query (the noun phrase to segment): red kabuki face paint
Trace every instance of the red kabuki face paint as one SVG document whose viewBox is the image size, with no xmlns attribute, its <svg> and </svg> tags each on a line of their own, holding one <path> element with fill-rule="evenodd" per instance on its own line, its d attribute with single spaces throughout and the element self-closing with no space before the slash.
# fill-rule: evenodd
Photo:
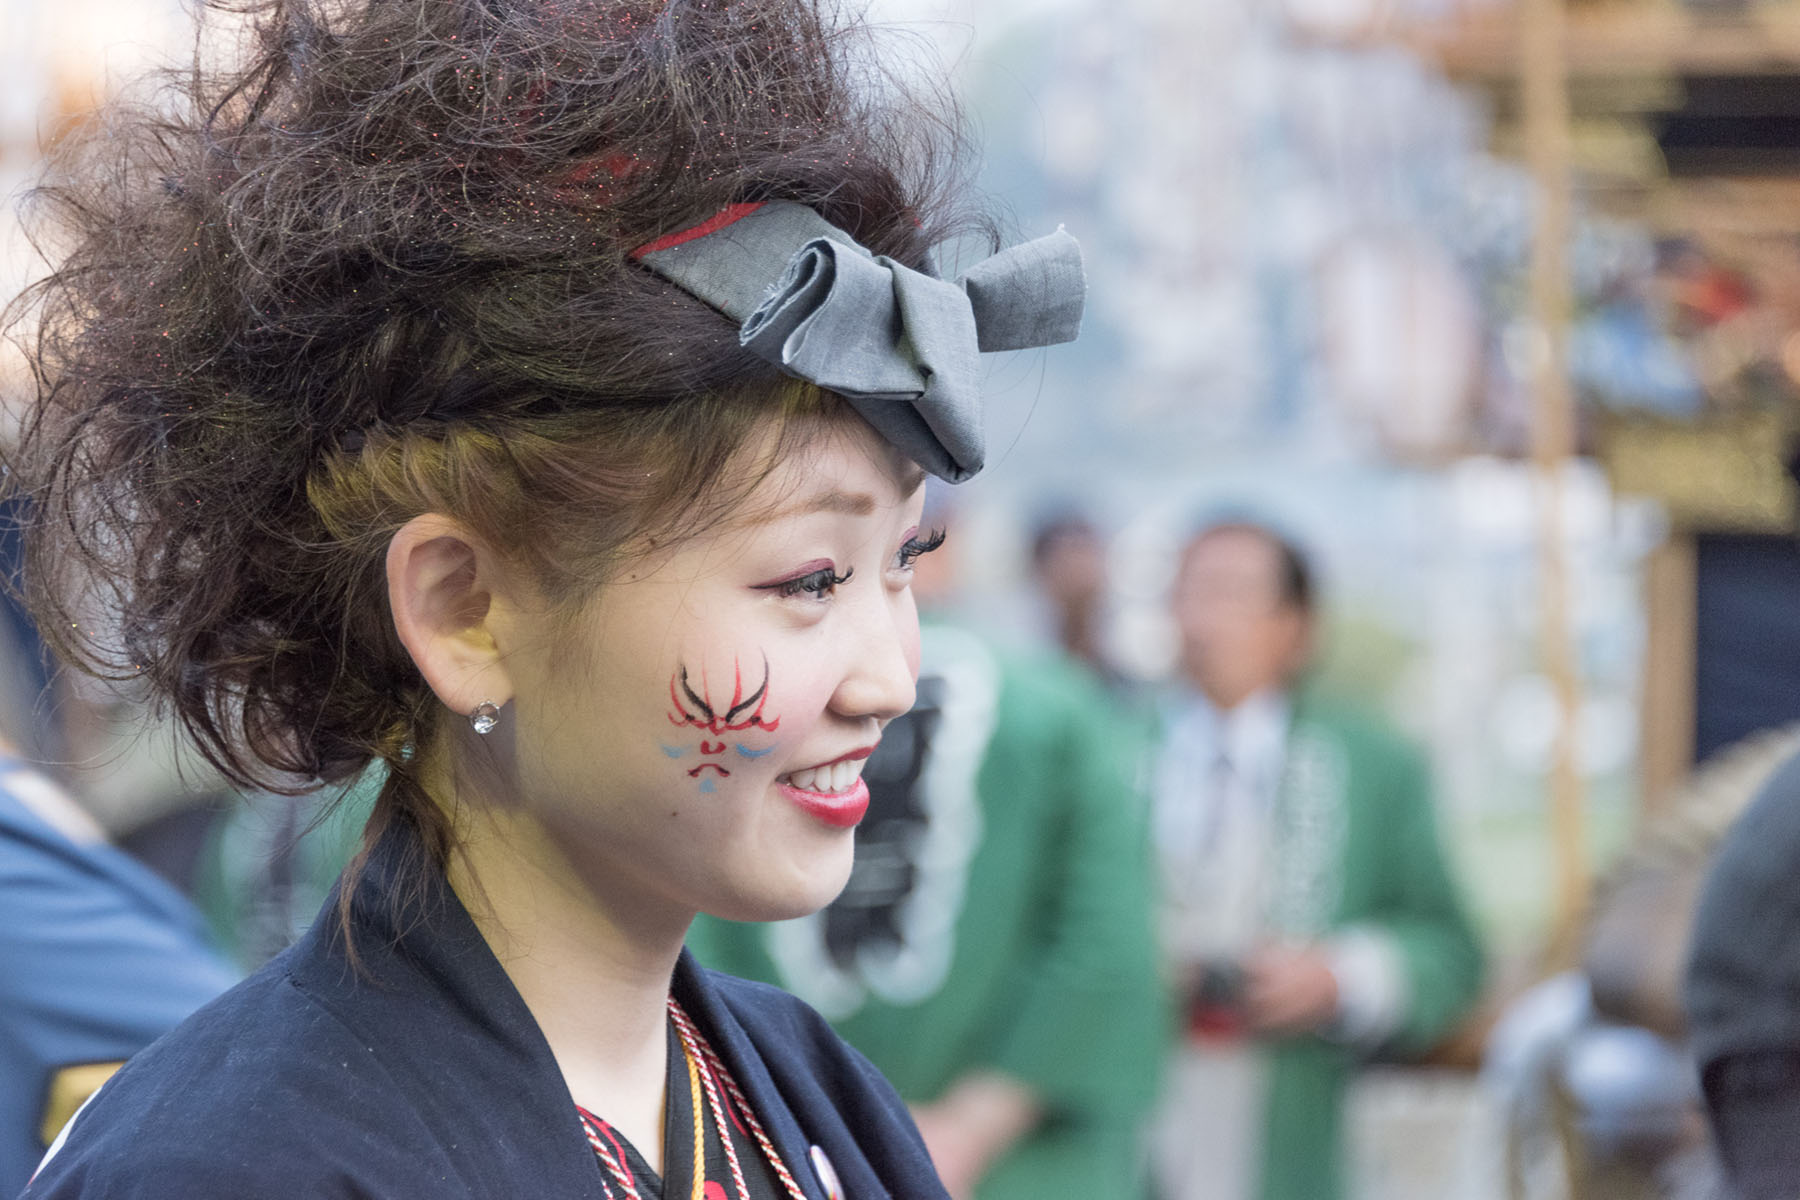
<svg viewBox="0 0 1800 1200">
<path fill-rule="evenodd" d="M 849 874 L 854 828 L 868 807 L 861 770 L 887 722 L 911 706 L 918 665 L 918 629 L 910 587 L 912 560 L 928 546 L 919 531 L 923 474 L 856 419 L 846 417 L 768 471 L 737 520 L 629 565 L 595 596 L 575 638 L 534 647 L 515 666 L 519 769 L 550 836 L 584 885 L 639 905 L 652 901 L 735 919 L 780 919 L 810 912 L 833 899 Z"/>
<path fill-rule="evenodd" d="M 769 665 L 764 655 L 759 684 L 746 696 L 742 661 L 733 661 L 731 696 L 715 703 L 705 671 L 701 670 L 698 691 L 686 665 L 679 668 L 670 681 L 670 723 L 681 729 L 693 729 L 712 734 L 761 732 L 771 735 L 779 730 L 780 718 L 764 716 L 769 702 Z M 728 778 L 732 773 L 719 761 L 703 761 L 685 771 L 689 777 L 697 780 L 702 794 L 717 791 L 716 779 Z M 697 749 L 702 760 L 718 760 L 726 754 L 727 744 L 723 741 L 709 741 L 702 735 Z M 740 756 L 751 759 L 764 757 L 774 749 L 773 745 L 752 751 L 740 743 Z M 663 752 L 672 758 L 685 758 L 685 749 L 664 745 Z"/>
<path fill-rule="evenodd" d="M 779 728 L 779 718 L 767 719 L 764 714 L 769 698 L 769 666 L 765 655 L 763 659 L 761 681 L 748 696 L 744 696 L 744 681 L 741 663 L 734 660 L 731 699 L 725 703 L 722 715 L 711 699 L 711 689 L 702 671 L 700 692 L 696 692 L 686 666 L 680 667 L 670 682 L 670 722 L 678 726 L 689 726 L 715 734 L 756 729 L 773 733 Z"/>
</svg>

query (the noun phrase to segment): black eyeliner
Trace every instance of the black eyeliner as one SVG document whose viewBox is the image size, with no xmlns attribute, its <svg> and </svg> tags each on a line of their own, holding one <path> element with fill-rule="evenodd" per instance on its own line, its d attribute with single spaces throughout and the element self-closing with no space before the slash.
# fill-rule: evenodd
<svg viewBox="0 0 1800 1200">
<path fill-rule="evenodd" d="M 848 568 L 839 576 L 832 567 L 823 567 L 789 579 L 751 586 L 753 590 L 775 590 L 786 596 L 794 596 L 804 592 L 819 594 L 848 582 L 854 573 L 854 568 Z"/>
</svg>

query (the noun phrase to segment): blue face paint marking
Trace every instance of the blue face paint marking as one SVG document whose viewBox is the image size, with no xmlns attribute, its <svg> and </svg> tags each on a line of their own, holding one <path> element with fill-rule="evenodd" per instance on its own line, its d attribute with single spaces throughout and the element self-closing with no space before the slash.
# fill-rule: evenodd
<svg viewBox="0 0 1800 1200">
<path fill-rule="evenodd" d="M 701 793 L 706 794 L 715 792 L 716 788 L 714 778 L 703 778 L 700 782 L 699 789 Z"/>
<path fill-rule="evenodd" d="M 740 755 L 747 759 L 758 759 L 771 753 L 775 747 L 771 746 L 760 750 L 754 750 L 739 743 L 735 748 Z"/>
<path fill-rule="evenodd" d="M 687 748 L 670 747 L 666 745 L 659 745 L 662 751 L 669 759 L 677 759 L 682 757 L 688 752 Z"/>
</svg>

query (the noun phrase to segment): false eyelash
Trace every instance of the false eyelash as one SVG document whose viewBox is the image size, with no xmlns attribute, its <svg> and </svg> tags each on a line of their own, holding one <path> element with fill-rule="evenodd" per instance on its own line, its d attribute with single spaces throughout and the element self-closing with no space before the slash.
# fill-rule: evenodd
<svg viewBox="0 0 1800 1200">
<path fill-rule="evenodd" d="M 840 576 L 832 568 L 824 567 L 792 579 L 769 584 L 757 585 L 757 590 L 771 590 L 786 598 L 793 598 L 807 592 L 819 596 L 849 581 L 853 574 L 853 568 L 846 569 Z"/>
<path fill-rule="evenodd" d="M 910 567 L 920 556 L 939 549 L 946 540 L 946 530 L 939 528 L 922 537 L 915 536 L 907 541 L 899 550 L 899 563 L 902 568 Z"/>
</svg>

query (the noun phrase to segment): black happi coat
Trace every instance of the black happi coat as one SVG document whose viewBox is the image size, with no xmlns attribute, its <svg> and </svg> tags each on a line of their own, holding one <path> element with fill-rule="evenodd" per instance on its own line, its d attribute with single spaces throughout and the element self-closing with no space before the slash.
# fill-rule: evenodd
<svg viewBox="0 0 1800 1200">
<path fill-rule="evenodd" d="M 352 904 L 354 940 L 363 972 L 352 971 L 332 904 L 298 944 L 134 1058 L 88 1104 L 24 1195 L 29 1200 L 350 1200 L 573 1200 L 603 1197 L 601 1171 L 551 1053 L 533 1017 L 451 889 L 433 874 L 425 902 L 409 918 L 394 915 L 395 884 L 418 849 L 410 834 L 393 833 L 378 846 Z M 673 978 L 672 991 L 723 1059 L 809 1200 L 829 1200 L 809 1158 L 816 1145 L 836 1168 L 846 1200 L 948 1200 L 906 1109 L 877 1071 L 843 1043 L 810 1008 L 781 991 L 703 970 L 684 953 Z"/>
</svg>

